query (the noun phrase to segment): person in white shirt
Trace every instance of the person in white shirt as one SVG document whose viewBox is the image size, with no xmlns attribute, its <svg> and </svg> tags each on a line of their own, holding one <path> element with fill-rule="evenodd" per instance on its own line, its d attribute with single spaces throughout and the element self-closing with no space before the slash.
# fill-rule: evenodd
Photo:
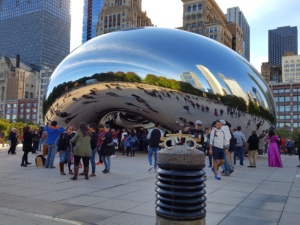
<svg viewBox="0 0 300 225">
<path fill-rule="evenodd" d="M 218 168 L 222 165 L 224 164 L 225 152 L 224 148 L 225 148 L 227 152 L 228 150 L 229 143 L 225 136 L 224 132 L 222 129 L 222 124 L 220 120 L 216 120 L 215 125 L 215 126 L 212 130 L 210 136 L 210 148 L 209 152 L 213 157 L 213 166 L 212 171 L 213 171 L 215 175 L 215 179 L 220 180 L 221 178 L 219 174 L 218 173 Z"/>
</svg>

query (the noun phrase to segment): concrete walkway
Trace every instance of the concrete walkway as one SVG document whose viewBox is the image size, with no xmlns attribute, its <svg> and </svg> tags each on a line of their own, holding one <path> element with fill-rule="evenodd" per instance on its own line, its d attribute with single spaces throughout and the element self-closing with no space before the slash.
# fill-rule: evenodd
<svg viewBox="0 0 300 225">
<path fill-rule="evenodd" d="M 97 176 L 87 181 L 81 176 L 78 181 L 70 181 L 71 175 L 61 176 L 57 168 L 53 169 L 38 168 L 33 164 L 26 168 L 20 167 L 22 152 L 19 145 L 16 155 L 7 155 L 7 148 L 0 148 L 0 225 L 43 225 L 88 224 L 111 225 L 154 225 L 156 220 L 155 215 L 155 187 L 156 175 L 154 171 L 148 172 L 147 155 L 139 153 L 134 157 L 128 157 L 120 155 L 112 159 L 111 174 L 102 174 L 103 166 L 97 166 Z M 299 225 L 300 217 L 300 168 L 295 166 L 299 164 L 297 156 L 282 156 L 284 168 L 268 168 L 266 156 L 259 156 L 257 168 L 248 168 L 248 158 L 244 167 L 237 167 L 231 177 L 222 177 L 221 181 L 215 180 L 210 168 L 206 168 L 207 176 L 207 210 L 206 225 L 213 225 Z M 35 155 L 29 154 L 29 161 L 34 162 Z M 58 164 L 58 155 L 54 164 Z"/>
</svg>

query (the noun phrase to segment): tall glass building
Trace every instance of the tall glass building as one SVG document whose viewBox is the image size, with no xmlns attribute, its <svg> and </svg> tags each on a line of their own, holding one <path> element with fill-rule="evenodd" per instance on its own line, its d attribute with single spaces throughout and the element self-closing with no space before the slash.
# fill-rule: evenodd
<svg viewBox="0 0 300 225">
<path fill-rule="evenodd" d="M 271 65 L 272 66 L 281 66 L 282 64 L 282 56 L 283 56 L 285 52 L 292 52 L 296 55 L 298 55 L 298 33 L 296 25 L 295 27 L 286 26 L 284 27 L 278 27 L 277 29 L 269 30 L 268 37 L 268 58 Z"/>
<path fill-rule="evenodd" d="M 98 22 L 98 16 L 99 14 L 102 10 L 102 8 L 104 0 L 84 0 L 83 13 L 83 24 L 82 29 L 83 27 L 82 34 L 82 43 L 83 43 L 95 37 L 96 35 L 96 26 Z"/>
<path fill-rule="evenodd" d="M 70 30 L 71 26 L 70 5 L 70 0 L 0 0 L 0 54 L 15 58 L 16 54 L 21 55 L 21 61 L 37 65 L 57 65 L 70 53 Z"/>
</svg>

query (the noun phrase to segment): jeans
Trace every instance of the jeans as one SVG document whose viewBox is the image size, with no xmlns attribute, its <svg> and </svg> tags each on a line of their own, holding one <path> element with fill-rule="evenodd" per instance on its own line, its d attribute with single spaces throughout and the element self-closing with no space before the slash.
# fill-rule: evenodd
<svg viewBox="0 0 300 225">
<path fill-rule="evenodd" d="M 98 148 L 97 147 L 92 150 L 92 155 L 90 156 L 90 160 L 92 169 L 92 173 L 96 173 L 95 172 L 96 167 L 95 158 Z"/>
<path fill-rule="evenodd" d="M 51 167 L 53 167 L 55 157 L 57 150 L 57 145 L 55 144 L 50 145 L 49 143 L 48 147 L 48 151 L 47 160 L 46 158 L 45 166 L 46 168 L 50 166 Z"/>
<path fill-rule="evenodd" d="M 38 151 L 41 151 L 42 147 L 42 145 L 43 139 L 41 137 L 39 140 L 38 147 Z"/>
<path fill-rule="evenodd" d="M 148 157 L 149 165 L 151 166 L 153 165 L 152 162 L 152 155 L 154 154 L 154 168 L 156 171 L 157 163 L 157 152 L 159 149 L 160 148 L 155 148 L 149 147 L 148 150 Z"/>
<path fill-rule="evenodd" d="M 111 163 L 111 159 L 109 158 L 112 156 L 103 156 L 103 160 L 105 167 L 106 170 L 110 170 Z"/>
<path fill-rule="evenodd" d="M 60 151 L 60 162 L 63 163 L 70 162 L 71 158 L 71 150 L 66 150 L 64 151 Z"/>
<path fill-rule="evenodd" d="M 237 146 L 235 147 L 234 160 L 234 164 L 236 164 L 236 157 L 239 156 L 240 161 L 240 165 L 243 165 L 244 157 L 244 147 L 242 146 Z"/>
<path fill-rule="evenodd" d="M 222 167 L 223 167 L 224 171 L 225 174 L 229 174 L 230 172 L 231 169 L 232 171 L 232 167 L 231 167 L 229 159 L 227 154 L 226 153 L 225 151 L 224 159 L 225 161 Z"/>
<path fill-rule="evenodd" d="M 38 149 L 38 145 L 39 143 L 38 142 L 34 142 L 32 148 L 32 153 L 36 153 L 36 152 Z"/>
</svg>

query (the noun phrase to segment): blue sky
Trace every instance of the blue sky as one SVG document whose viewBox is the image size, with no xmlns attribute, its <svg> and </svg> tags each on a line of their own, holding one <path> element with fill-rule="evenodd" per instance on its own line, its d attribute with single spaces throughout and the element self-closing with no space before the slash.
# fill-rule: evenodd
<svg viewBox="0 0 300 225">
<path fill-rule="evenodd" d="M 300 0 L 250 0 L 252 1 L 244 0 L 216 0 L 216 1 L 225 14 L 226 13 L 226 9 L 232 7 L 239 6 L 243 12 L 250 26 L 251 32 L 251 36 L 250 43 L 251 47 L 250 51 L 251 57 L 250 61 L 255 67 L 259 71 L 262 62 L 268 61 L 268 30 L 283 26 L 298 26 L 298 33 L 300 28 Z M 182 26 L 182 13 L 183 9 L 181 0 L 143 0 L 143 9 L 152 20 L 153 24 L 159 27 L 164 27 L 173 28 Z M 71 50 L 82 44 L 81 43 L 82 9 L 83 0 L 72 0 L 72 20 L 71 43 Z M 298 34 L 298 47 L 300 42 L 300 35 Z"/>
</svg>

